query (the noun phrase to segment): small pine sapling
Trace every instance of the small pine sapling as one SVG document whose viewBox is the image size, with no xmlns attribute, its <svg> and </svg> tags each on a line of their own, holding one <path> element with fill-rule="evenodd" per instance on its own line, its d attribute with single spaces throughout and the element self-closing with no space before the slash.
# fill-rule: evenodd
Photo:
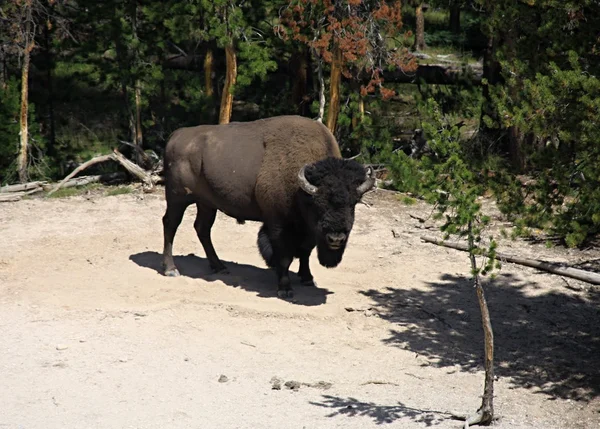
<svg viewBox="0 0 600 429">
<path fill-rule="evenodd" d="M 469 261 L 474 285 L 480 307 L 484 337 L 484 351 L 485 383 L 481 406 L 474 415 L 468 417 L 465 422 L 465 427 L 476 424 L 486 425 L 491 423 L 493 419 L 494 344 L 492 325 L 481 277 L 488 274 L 493 275 L 494 269 L 499 269 L 500 265 L 496 259 L 496 241 L 491 236 L 487 245 L 483 247 L 483 237 L 485 229 L 489 224 L 490 218 L 482 213 L 479 199 L 485 188 L 479 184 L 474 172 L 467 162 L 461 147 L 458 127 L 448 126 L 442 115 L 436 102 L 431 99 L 426 102 L 426 110 L 430 118 L 423 127 L 436 158 L 427 188 L 429 201 L 435 204 L 435 218 L 444 220 L 441 230 L 445 240 L 452 236 L 467 240 Z"/>
</svg>

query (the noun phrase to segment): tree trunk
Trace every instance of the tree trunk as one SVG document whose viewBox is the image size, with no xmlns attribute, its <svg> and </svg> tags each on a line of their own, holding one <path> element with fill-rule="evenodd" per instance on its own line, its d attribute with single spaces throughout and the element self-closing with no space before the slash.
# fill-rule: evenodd
<svg viewBox="0 0 600 429">
<path fill-rule="evenodd" d="M 341 49 L 335 44 L 333 51 L 333 58 L 331 66 L 330 79 L 330 100 L 327 121 L 327 126 L 332 133 L 335 133 L 340 106 L 340 94 L 341 78 L 342 56 Z"/>
<path fill-rule="evenodd" d="M 54 108 L 53 75 L 54 62 L 53 60 L 51 48 L 51 21 L 48 21 L 44 29 L 44 36 L 46 67 L 47 90 L 48 98 L 47 102 L 48 106 L 49 134 L 49 142 L 48 153 L 52 155 L 55 153 L 55 145 L 56 141 L 55 136 L 55 121 Z"/>
<path fill-rule="evenodd" d="M 423 51 L 426 47 L 424 33 L 425 22 L 424 17 L 423 8 L 423 4 L 419 3 L 416 7 L 415 12 L 416 24 L 415 39 L 414 43 L 413 50 L 418 51 Z"/>
<path fill-rule="evenodd" d="M 452 33 L 456 35 L 460 34 L 461 30 L 460 15 L 461 9 L 459 1 L 453 1 L 450 5 L 449 24 L 449 28 Z"/>
<path fill-rule="evenodd" d="M 226 77 L 222 95 L 219 118 L 219 124 L 226 124 L 230 122 L 233 103 L 233 91 L 237 78 L 237 62 L 235 49 L 232 42 L 226 46 Z"/>
<path fill-rule="evenodd" d="M 500 80 L 500 66 L 494 57 L 495 53 L 495 41 L 493 37 L 489 37 L 486 48 L 484 52 L 483 63 L 483 77 L 487 82 L 482 89 L 483 100 L 480 118 L 480 136 L 487 140 L 490 144 L 494 144 L 498 142 L 501 136 L 498 113 L 495 105 L 491 97 L 490 87 L 496 85 Z M 492 123 L 488 124 L 484 118 L 487 118 Z"/>
<path fill-rule="evenodd" d="M 132 137 L 133 143 L 137 148 L 134 154 L 135 159 L 137 163 L 141 163 L 142 159 L 138 153 L 143 152 L 142 109 L 141 80 L 139 76 L 140 54 L 137 47 L 136 47 L 133 53 L 133 60 L 136 74 L 139 74 L 134 79 L 133 84 L 135 112 L 132 112 Z M 132 20 L 132 33 L 133 39 L 137 42 L 135 46 L 139 46 L 138 29 L 138 5 L 136 0 L 132 0 L 131 16 Z"/>
<path fill-rule="evenodd" d="M 316 65 L 317 79 L 315 82 L 313 79 L 313 84 L 315 85 L 315 89 L 317 89 L 319 96 L 319 106 L 318 117 L 315 119 L 319 122 L 323 122 L 326 101 L 325 94 L 325 85 L 323 73 L 323 60 L 318 55 L 315 49 L 311 50 Z M 319 88 L 316 88 L 317 84 Z"/>
<path fill-rule="evenodd" d="M 212 47 L 211 49 L 210 45 L 207 49 L 206 54 L 204 61 L 205 90 L 207 97 L 211 98 L 214 94 L 213 83 L 213 66 L 214 60 Z"/>
<path fill-rule="evenodd" d="M 359 124 L 364 120 L 364 99 L 360 93 L 360 86 L 355 81 L 352 85 L 353 92 L 358 93 L 357 111 L 353 112 L 352 117 L 352 129 L 353 131 L 358 128 Z"/>
<path fill-rule="evenodd" d="M 524 171 L 526 162 L 525 149 L 526 138 L 522 130 L 516 124 L 512 124 L 508 129 L 507 148 L 512 167 L 519 173 Z M 506 52 L 509 61 L 517 57 L 517 50 L 516 43 L 519 36 L 517 28 L 508 28 L 504 33 L 504 42 L 507 47 Z M 514 81 L 508 85 L 509 94 L 512 100 L 518 100 L 520 91 L 522 87 L 522 81 L 517 73 Z"/>
<path fill-rule="evenodd" d="M 510 160 L 512 165 L 516 172 L 520 173 L 525 170 L 525 145 L 526 137 L 519 127 L 514 125 L 508 128 L 508 148 Z"/>
<path fill-rule="evenodd" d="M 293 80 L 292 97 L 292 103 L 296 108 L 299 115 L 305 116 L 306 114 L 308 104 L 306 104 L 308 77 L 308 62 L 307 53 L 304 48 L 300 48 L 292 58 L 292 76 Z"/>
<path fill-rule="evenodd" d="M 26 9 L 25 36 L 25 46 L 23 52 L 23 58 L 21 82 L 21 98 L 20 121 L 20 142 L 19 153 L 17 161 L 18 176 L 21 183 L 28 182 L 29 145 L 28 124 L 28 84 L 30 64 L 30 56 L 34 46 L 34 39 L 31 33 L 32 17 L 32 7 L 31 0 L 28 0 L 25 5 Z"/>
<path fill-rule="evenodd" d="M 3 46 L 0 46 L 0 88 L 1 90 L 5 90 L 7 85 L 8 78 L 7 71 L 7 64 L 6 53 Z"/>
<path fill-rule="evenodd" d="M 484 392 L 482 398 L 482 402 L 481 406 L 477 412 L 477 416 L 468 420 L 470 425 L 477 423 L 485 425 L 491 423 L 494 415 L 493 403 L 494 389 L 494 342 L 493 333 L 489 311 L 483 288 L 478 275 L 475 275 L 475 285 L 482 319 L 482 323 L 484 334 L 484 359 L 485 375 Z M 471 255 L 471 259 L 475 259 L 475 255 Z"/>
<path fill-rule="evenodd" d="M 141 82 L 138 78 L 135 83 L 135 119 L 136 117 L 135 126 L 135 135 L 134 144 L 142 149 L 143 144 L 142 117 Z"/>
<path fill-rule="evenodd" d="M 484 292 L 477 269 L 477 264 L 476 257 L 473 251 L 475 247 L 473 232 L 471 223 L 469 223 L 468 228 L 469 256 L 470 256 L 471 268 L 474 274 L 474 281 L 480 309 L 484 334 L 484 362 L 485 374 L 484 393 L 482 397 L 482 404 L 475 415 L 468 418 L 466 423 L 469 425 L 479 424 L 486 425 L 492 422 L 494 410 L 493 409 L 493 393 L 494 371 L 494 343 L 492 326 L 488 307 Z"/>
</svg>

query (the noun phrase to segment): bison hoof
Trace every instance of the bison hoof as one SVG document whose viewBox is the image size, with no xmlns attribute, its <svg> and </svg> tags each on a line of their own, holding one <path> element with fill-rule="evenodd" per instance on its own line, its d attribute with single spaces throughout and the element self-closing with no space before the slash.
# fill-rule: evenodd
<svg viewBox="0 0 600 429">
<path fill-rule="evenodd" d="M 278 292 L 278 297 L 284 299 L 289 299 L 293 298 L 294 295 L 293 290 L 289 289 L 279 289 Z"/>
<path fill-rule="evenodd" d="M 164 274 L 165 276 L 170 277 L 176 277 L 180 276 L 180 275 L 179 271 L 175 268 L 174 269 L 166 270 Z"/>
<path fill-rule="evenodd" d="M 220 267 L 216 267 L 218 268 L 212 267 L 211 267 L 213 274 L 226 274 L 224 275 L 230 274 L 229 270 L 224 266 Z"/>
<path fill-rule="evenodd" d="M 316 287 L 316 282 L 315 284 L 314 279 L 310 278 L 312 279 L 302 279 L 301 281 L 301 285 L 311 287 Z"/>
</svg>

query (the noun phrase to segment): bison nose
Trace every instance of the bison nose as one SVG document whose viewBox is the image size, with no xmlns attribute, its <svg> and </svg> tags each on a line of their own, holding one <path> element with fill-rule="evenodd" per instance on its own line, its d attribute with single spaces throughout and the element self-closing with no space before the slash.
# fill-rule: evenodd
<svg viewBox="0 0 600 429">
<path fill-rule="evenodd" d="M 330 233 L 326 235 L 326 239 L 328 244 L 330 248 L 335 249 L 336 249 L 340 248 L 346 239 L 346 234 L 342 233 Z"/>
</svg>

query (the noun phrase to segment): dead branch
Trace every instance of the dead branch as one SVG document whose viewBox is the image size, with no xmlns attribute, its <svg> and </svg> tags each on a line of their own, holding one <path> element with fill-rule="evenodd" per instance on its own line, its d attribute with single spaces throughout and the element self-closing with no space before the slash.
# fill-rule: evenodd
<svg viewBox="0 0 600 429">
<path fill-rule="evenodd" d="M 409 217 L 413 218 L 413 219 L 417 220 L 421 223 L 424 223 L 428 220 L 426 219 L 413 214 L 409 213 Z"/>
<path fill-rule="evenodd" d="M 124 181 L 126 177 L 125 173 L 119 172 L 114 173 L 108 173 L 100 175 L 84 176 L 80 176 L 69 180 L 60 187 L 63 188 L 67 188 L 83 186 L 94 183 L 100 182 L 107 183 L 120 182 Z M 44 184 L 41 188 L 45 191 L 51 191 L 55 185 L 51 184 Z"/>
<path fill-rule="evenodd" d="M 111 154 L 96 157 L 89 160 L 78 167 L 66 177 L 47 194 L 51 195 L 61 188 L 65 186 L 66 183 L 80 172 L 93 165 L 111 160 L 119 163 L 131 174 L 143 182 L 144 185 L 151 189 L 161 179 L 157 176 L 153 176 L 123 156 L 120 152 L 115 149 Z"/>
<path fill-rule="evenodd" d="M 537 260 L 508 255 L 497 252 L 496 257 L 497 259 L 542 270 L 547 272 L 572 278 L 596 285 L 600 285 L 600 274 L 570 267 L 565 267 L 558 264 Z M 421 239 L 426 242 L 458 250 L 465 251 L 469 250 L 467 244 L 445 242 L 434 238 L 422 236 Z M 488 256 L 486 252 L 484 256 Z"/>
<path fill-rule="evenodd" d="M 151 188 L 154 186 L 154 183 L 151 175 L 143 169 L 129 160 L 118 151 L 115 148 L 112 155 L 116 158 L 113 159 L 118 162 L 131 174 L 136 177 L 146 185 Z"/>
</svg>

